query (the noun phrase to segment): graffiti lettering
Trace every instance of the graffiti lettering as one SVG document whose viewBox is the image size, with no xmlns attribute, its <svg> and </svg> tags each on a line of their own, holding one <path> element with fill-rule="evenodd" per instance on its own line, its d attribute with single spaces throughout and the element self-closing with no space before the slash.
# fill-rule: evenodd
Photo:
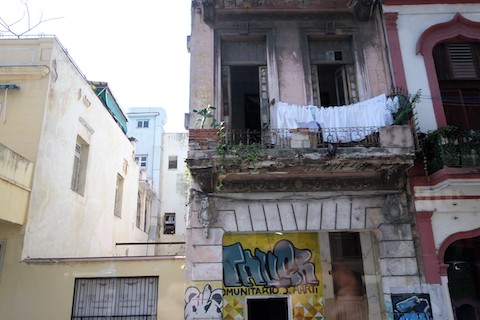
<svg viewBox="0 0 480 320">
<path fill-rule="evenodd" d="M 315 265 L 310 262 L 312 255 L 311 251 L 307 249 L 297 249 L 289 240 L 280 240 L 274 246 L 273 251 L 263 252 L 256 247 L 253 256 L 250 250 L 244 249 L 240 243 L 235 244 L 223 247 L 223 257 L 224 285 L 227 287 L 238 287 L 242 286 L 247 287 L 259 286 L 272 287 L 288 287 L 308 284 L 315 285 L 320 284 L 315 274 Z"/>
</svg>

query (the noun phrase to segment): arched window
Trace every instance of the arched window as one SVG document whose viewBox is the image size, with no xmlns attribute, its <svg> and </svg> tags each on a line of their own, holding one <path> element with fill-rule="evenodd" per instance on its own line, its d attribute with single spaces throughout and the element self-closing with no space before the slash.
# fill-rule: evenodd
<svg viewBox="0 0 480 320">
<path fill-rule="evenodd" d="M 464 18 L 461 14 L 457 13 L 452 20 L 428 28 L 421 36 L 417 44 L 417 53 L 423 54 L 437 125 L 439 127 L 443 127 L 449 124 L 468 129 L 479 129 L 480 95 L 478 90 L 480 81 L 480 51 L 479 47 L 480 39 L 480 22 L 475 22 Z"/>
</svg>

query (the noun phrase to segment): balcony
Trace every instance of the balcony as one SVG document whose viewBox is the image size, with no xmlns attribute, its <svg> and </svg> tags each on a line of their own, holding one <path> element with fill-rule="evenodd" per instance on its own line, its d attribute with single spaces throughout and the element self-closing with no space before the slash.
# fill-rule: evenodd
<svg viewBox="0 0 480 320">
<path fill-rule="evenodd" d="M 2 204 L 0 208 L 0 223 L 5 222 L 23 225 L 26 221 L 30 196 L 34 164 L 0 143 L 0 203 Z"/>
<path fill-rule="evenodd" d="M 427 163 L 428 174 L 432 174 L 446 167 L 451 168 L 476 168 L 480 167 L 480 131 L 463 131 L 451 126 L 450 127 L 442 128 L 428 134 L 424 140 L 425 152 L 425 156 Z"/>
<path fill-rule="evenodd" d="M 414 141 L 410 126 L 398 126 L 394 125 L 377 128 L 332 128 L 313 131 L 307 129 L 273 130 L 258 132 L 242 130 L 191 129 L 189 133 L 189 153 L 186 161 L 193 178 L 204 192 L 263 192 L 286 191 L 338 191 L 347 190 L 360 191 L 370 189 L 401 189 L 403 172 L 413 164 L 414 156 Z"/>
</svg>

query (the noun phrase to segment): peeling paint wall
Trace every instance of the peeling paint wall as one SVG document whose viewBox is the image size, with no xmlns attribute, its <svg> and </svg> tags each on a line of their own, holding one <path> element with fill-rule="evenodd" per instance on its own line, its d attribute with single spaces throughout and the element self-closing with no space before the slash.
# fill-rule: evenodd
<svg viewBox="0 0 480 320">
<path fill-rule="evenodd" d="M 0 124 L 0 142 L 35 164 L 22 258 L 52 258 L 127 255 L 141 255 L 145 250 L 138 246 L 127 250 L 115 246 L 115 242 L 144 241 L 147 235 L 135 227 L 136 201 L 138 186 L 138 167 L 133 158 L 133 146 L 98 98 L 88 83 L 56 39 L 52 38 L 1 40 L 2 54 L 0 76 L 19 86 L 20 90 L 9 90 L 5 122 Z M 89 150 L 86 171 L 85 191 L 81 194 L 71 190 L 75 148 L 77 138 L 81 138 L 88 146 Z M 122 175 L 124 183 L 121 219 L 114 216 L 115 194 L 117 175 Z M 42 72 L 46 66 L 50 72 Z"/>
</svg>

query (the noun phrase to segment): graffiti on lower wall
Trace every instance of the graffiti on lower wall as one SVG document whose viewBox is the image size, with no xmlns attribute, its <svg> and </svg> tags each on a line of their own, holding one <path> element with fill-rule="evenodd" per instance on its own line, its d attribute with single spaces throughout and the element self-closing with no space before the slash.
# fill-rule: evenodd
<svg viewBox="0 0 480 320">
<path fill-rule="evenodd" d="M 223 318 L 241 319 L 245 317 L 246 299 L 250 296 L 290 296 L 294 307 L 293 314 L 293 319 L 323 319 L 324 307 L 323 286 L 321 274 L 321 264 L 318 233 L 268 234 L 236 234 L 225 234 L 223 240 L 223 291 L 224 295 Z"/>
<path fill-rule="evenodd" d="M 221 288 L 213 289 L 210 284 L 205 284 L 201 290 L 195 286 L 191 286 L 187 288 L 184 295 L 185 305 L 184 315 L 186 320 L 203 319 L 222 319 L 222 311 L 223 291 Z"/>
<path fill-rule="evenodd" d="M 410 293 L 406 294 L 391 294 L 393 308 L 393 312 L 394 320 L 433 320 L 432 312 L 431 307 L 430 298 L 428 294 L 421 294 Z"/>
<path fill-rule="evenodd" d="M 255 247 L 254 255 L 252 255 L 250 249 L 244 249 L 241 243 L 238 242 L 229 246 L 223 246 L 223 259 L 224 285 L 227 287 L 239 287 L 241 286 L 250 287 L 254 285 L 269 287 L 289 287 L 309 284 L 318 286 L 319 282 L 315 274 L 315 265 L 311 262 L 312 254 L 311 250 L 307 249 L 298 249 L 288 240 L 279 240 L 274 246 L 272 251 L 265 252 Z"/>
</svg>

